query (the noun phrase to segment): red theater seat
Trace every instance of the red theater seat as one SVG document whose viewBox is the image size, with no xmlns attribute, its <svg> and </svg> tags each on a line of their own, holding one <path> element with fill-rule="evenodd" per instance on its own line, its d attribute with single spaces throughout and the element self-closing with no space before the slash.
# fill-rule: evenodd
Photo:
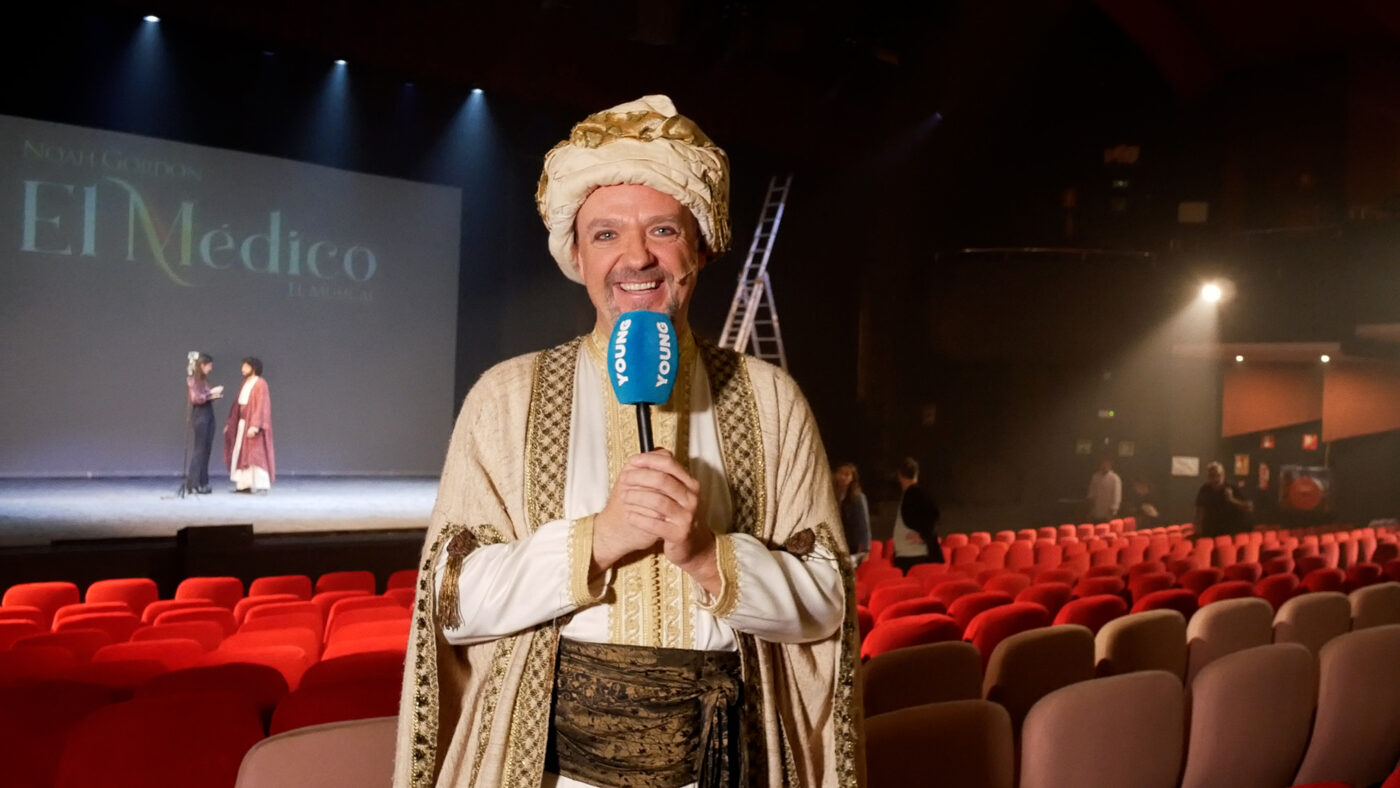
<svg viewBox="0 0 1400 788">
<path fill-rule="evenodd" d="M 982 587 L 972 580 L 949 580 L 937 585 L 929 592 L 929 596 L 943 603 L 946 607 L 950 607 L 958 598 L 967 594 L 980 592 Z"/>
<path fill-rule="evenodd" d="M 963 639 L 977 647 L 985 668 L 998 644 L 1010 636 L 1033 629 L 1050 626 L 1052 619 L 1044 607 L 1034 603 L 1019 602 L 988 609 L 971 620 L 964 633 Z"/>
<path fill-rule="evenodd" d="M 375 579 L 373 573 L 363 570 L 345 571 L 332 572 L 321 575 L 317 580 L 315 588 L 316 594 L 335 591 L 360 591 L 371 595 L 375 593 Z"/>
<path fill-rule="evenodd" d="M 948 609 L 947 613 L 965 630 L 970 622 L 979 614 L 995 607 L 1012 604 L 1014 600 L 1011 595 L 1001 592 L 976 592 L 959 597 Z"/>
<path fill-rule="evenodd" d="M 1130 583 L 1137 577 L 1144 574 L 1166 572 L 1165 564 L 1157 560 L 1149 560 L 1136 563 L 1128 567 L 1127 574 Z"/>
<path fill-rule="evenodd" d="M 203 788 L 233 788 L 244 753 L 264 736 L 257 709 L 246 699 L 230 693 L 195 693 L 142 698 L 98 708 L 72 730 L 61 758 L 56 788 L 170 788 L 197 784 Z"/>
<path fill-rule="evenodd" d="M 1081 597 L 1109 594 L 1116 595 L 1121 595 L 1125 588 L 1123 580 L 1117 577 L 1102 577 L 1086 577 L 1080 580 L 1075 589 L 1075 595 Z"/>
<path fill-rule="evenodd" d="M 899 581 L 885 584 L 876 589 L 871 595 L 868 606 L 878 622 L 883 611 L 890 606 L 901 601 L 925 597 L 926 593 L 919 583 L 909 581 Z"/>
<path fill-rule="evenodd" d="M 159 594 L 155 581 L 149 578 L 120 578 L 97 581 L 88 586 L 84 599 L 87 603 L 112 602 L 124 602 L 133 614 L 141 616 L 147 605 L 158 600 Z"/>
<path fill-rule="evenodd" d="M 134 643 L 156 640 L 185 639 L 199 643 L 205 651 L 213 651 L 225 638 L 224 630 L 219 624 L 209 621 L 188 621 L 184 622 L 145 626 L 133 632 L 130 641 Z"/>
<path fill-rule="evenodd" d="M 41 680 L 68 679 L 78 664 L 72 653 L 65 649 L 55 646 L 36 646 L 29 648 L 19 648 L 0 652 L 0 686 L 18 685 Z"/>
<path fill-rule="evenodd" d="M 306 601 L 297 595 L 290 593 L 279 593 L 275 594 L 249 595 L 237 603 L 233 611 L 236 623 L 241 626 L 245 621 L 250 610 L 261 606 L 286 602 L 299 602 Z"/>
<path fill-rule="evenodd" d="M 45 631 L 38 623 L 27 619 L 17 620 L 0 620 L 0 651 L 10 650 L 14 643 L 22 639 L 41 634 Z"/>
<path fill-rule="evenodd" d="M 1047 569 L 1036 573 L 1034 580 L 1035 584 L 1046 583 L 1063 583 L 1073 587 L 1077 580 L 1075 573 L 1066 569 Z"/>
<path fill-rule="evenodd" d="M 232 612 L 238 601 L 244 597 L 244 589 L 242 581 L 233 577 L 192 577 L 184 580 L 178 585 L 174 596 L 174 600 L 197 599 L 207 600 L 216 606 L 224 608 Z"/>
<path fill-rule="evenodd" d="M 1130 612 L 1136 613 L 1150 610 L 1171 609 L 1179 612 L 1189 621 L 1199 607 L 1197 597 L 1186 589 L 1169 589 L 1150 593 L 1135 602 Z"/>
<path fill-rule="evenodd" d="M 263 714 L 268 715 L 289 692 L 286 681 L 281 672 L 267 665 L 236 662 L 223 664 L 199 666 L 169 672 L 152 678 L 135 689 L 135 698 L 217 691 L 233 693 L 248 700 Z"/>
<path fill-rule="evenodd" d="M 55 647 L 65 649 L 79 662 L 87 662 L 98 649 L 112 643 L 112 638 L 107 632 L 95 629 L 76 629 L 58 633 L 48 632 L 23 638 L 15 642 L 13 648 L 18 649 L 41 647 Z"/>
<path fill-rule="evenodd" d="M 955 620 L 948 616 L 939 614 L 902 617 L 877 624 L 862 643 L 862 658 L 867 659 L 898 648 L 909 646 L 960 639 L 963 632 Z"/>
<path fill-rule="evenodd" d="M 213 606 L 209 600 L 199 599 L 186 599 L 184 600 L 159 600 L 148 605 L 141 615 L 142 622 L 146 624 L 153 624 L 161 614 L 173 610 L 193 609 Z"/>
<path fill-rule="evenodd" d="M 1009 594 L 1014 597 L 1031 585 L 1031 579 L 1025 575 L 1017 572 L 1004 572 L 988 579 L 983 586 L 984 591 L 994 591 Z"/>
<path fill-rule="evenodd" d="M 1223 571 L 1223 579 L 1227 581 L 1244 581 L 1252 583 L 1256 582 L 1263 576 L 1262 567 L 1256 562 L 1237 563 L 1227 567 Z"/>
<path fill-rule="evenodd" d="M 58 632 L 80 629 L 98 629 L 107 633 L 115 644 L 127 641 L 132 633 L 140 626 L 140 619 L 130 613 L 94 613 L 71 616 L 55 623 L 53 631 Z"/>
<path fill-rule="evenodd" d="M 1042 605 L 1053 618 L 1070 601 L 1073 595 L 1073 590 L 1070 585 L 1063 583 L 1044 583 L 1030 585 L 1016 596 L 1015 602 L 1027 602 Z"/>
<path fill-rule="evenodd" d="M 198 641 L 187 639 L 166 639 L 119 643 L 102 647 L 95 652 L 92 658 L 93 663 L 146 660 L 160 663 L 167 672 L 195 666 L 204 657 L 206 650 Z"/>
<path fill-rule="evenodd" d="M 333 620 L 326 628 L 324 640 L 328 642 L 343 638 L 360 625 L 376 622 L 381 623 L 388 622 L 395 626 L 388 631 L 396 631 L 399 627 L 406 631 L 411 617 L 409 611 L 395 604 L 385 607 L 363 608 L 346 611 L 333 616 Z"/>
<path fill-rule="evenodd" d="M 948 612 L 944 605 L 940 602 L 927 596 L 907 599 L 891 604 L 883 609 L 878 619 L 871 617 L 871 625 L 891 619 L 913 615 L 921 615 L 933 613 L 944 614 Z"/>
<path fill-rule="evenodd" d="M 1299 585 L 1298 578 L 1290 573 L 1267 575 L 1254 585 L 1255 594 L 1269 602 L 1276 611 L 1287 601 L 1296 595 L 1296 591 Z"/>
<path fill-rule="evenodd" d="M 404 569 L 393 572 L 386 581 L 386 591 L 398 588 L 416 588 L 419 570 L 415 569 Z"/>
<path fill-rule="evenodd" d="M 0 606 L 0 621 L 13 621 L 20 620 L 31 621 L 45 631 L 49 630 L 49 625 L 45 623 L 46 619 L 44 612 L 37 607 L 29 605 L 17 605 L 8 607 Z"/>
<path fill-rule="evenodd" d="M 1198 598 L 1198 606 L 1203 607 L 1211 603 L 1225 599 L 1244 598 L 1255 596 L 1252 583 L 1241 581 L 1226 581 L 1214 585 L 1204 591 Z"/>
<path fill-rule="evenodd" d="M 54 628 L 63 621 L 73 616 L 106 613 L 132 613 L 130 606 L 124 602 L 97 602 L 93 603 L 78 603 L 64 606 L 53 612 L 52 624 Z"/>
<path fill-rule="evenodd" d="M 417 589 L 401 587 L 388 589 L 384 592 L 383 597 L 391 599 L 404 608 L 411 610 Z"/>
<path fill-rule="evenodd" d="M 1382 567 L 1374 563 L 1361 563 L 1349 568 L 1346 572 L 1346 586 L 1345 590 L 1349 593 L 1363 587 L 1383 581 L 1384 575 Z"/>
<path fill-rule="evenodd" d="M 323 661 L 351 655 L 381 652 L 391 652 L 402 656 L 407 649 L 408 632 L 405 628 L 396 634 L 369 637 L 354 633 L 355 637 L 341 638 L 335 642 L 328 644 L 322 655 Z M 355 629 L 367 625 L 356 625 Z"/>
<path fill-rule="evenodd" d="M 857 605 L 857 611 L 859 635 L 861 641 L 864 640 L 875 624 L 874 618 L 867 607 L 863 605 Z"/>
<path fill-rule="evenodd" d="M 1301 586 L 1308 592 L 1334 591 L 1341 592 L 1345 591 L 1346 575 L 1342 570 L 1333 568 L 1314 569 L 1302 577 Z"/>
<path fill-rule="evenodd" d="M 312 583 L 310 577 L 306 575 L 282 575 L 261 577 L 254 579 L 248 589 L 247 598 L 271 595 L 290 595 L 300 601 L 309 601 L 312 596 Z"/>
<path fill-rule="evenodd" d="M 353 684 L 383 681 L 399 683 L 403 676 L 405 653 L 372 652 L 349 655 L 320 661 L 308 669 L 302 678 L 300 687 L 305 688 L 349 683 Z"/>
<path fill-rule="evenodd" d="M 1182 574 L 1178 579 L 1178 583 L 1182 588 L 1191 591 L 1193 595 L 1198 596 L 1208 588 L 1221 581 L 1223 574 L 1221 569 L 1213 567 L 1193 569 Z"/>
<path fill-rule="evenodd" d="M 229 636 L 237 632 L 237 622 L 231 609 L 215 606 L 206 606 L 193 608 L 172 610 L 159 614 L 154 623 L 158 625 L 171 624 L 190 621 L 207 621 L 216 623 L 224 630 L 225 636 Z"/>
<path fill-rule="evenodd" d="M 311 622 L 311 628 L 319 634 L 324 631 L 327 617 L 320 605 L 314 602 L 296 601 L 298 602 L 280 602 L 256 607 L 249 610 L 244 621 L 245 625 L 262 619 L 292 616 L 304 617 Z M 378 597 L 365 597 L 372 599 L 381 599 Z"/>
<path fill-rule="evenodd" d="M 336 590 L 334 591 L 319 592 L 314 595 L 311 601 L 320 607 L 323 621 L 329 618 L 329 613 L 335 602 L 345 598 L 368 595 L 368 592 L 361 590 Z"/>
<path fill-rule="evenodd" d="M 1127 604 L 1121 597 L 1114 595 L 1098 595 L 1073 600 L 1065 604 L 1054 618 L 1054 625 L 1077 624 L 1087 628 L 1095 635 L 1105 623 L 1128 613 Z"/>
<path fill-rule="evenodd" d="M 73 582 L 45 582 L 23 583 L 9 587 L 0 601 L 0 605 L 7 607 L 16 605 L 38 607 L 44 614 L 43 627 L 47 629 L 51 626 L 53 613 L 59 608 L 65 605 L 78 603 L 80 599 L 78 588 Z"/>
<path fill-rule="evenodd" d="M 888 582 L 903 580 L 915 581 L 926 590 L 947 578 L 948 565 L 941 563 L 927 563 L 911 566 L 906 576 L 895 574 L 886 574 L 884 580 Z M 893 572 L 898 573 L 896 568 Z"/>
<path fill-rule="evenodd" d="M 1112 577 L 1122 579 L 1126 578 L 1126 568 L 1114 564 L 1106 565 L 1094 566 L 1084 575 L 1091 578 L 1098 577 Z"/>
<path fill-rule="evenodd" d="M 400 686 L 398 681 L 357 684 L 338 684 L 298 688 L 281 701 L 274 711 L 270 728 L 270 735 L 308 726 L 348 720 L 392 716 L 398 713 Z"/>
<path fill-rule="evenodd" d="M 1131 595 L 1134 600 L 1140 599 L 1148 594 L 1172 588 L 1176 585 L 1176 577 L 1167 571 L 1138 574 L 1132 578 L 1129 585 Z"/>
<path fill-rule="evenodd" d="M 206 660 L 207 664 L 216 665 L 235 663 L 244 663 L 267 666 L 276 669 L 283 677 L 290 689 L 298 686 L 301 678 L 307 669 L 315 660 L 314 656 L 309 656 L 303 648 L 289 645 L 259 646 L 237 642 L 230 646 L 226 643 L 221 648 L 207 654 Z"/>
<path fill-rule="evenodd" d="M 6 785 L 16 788 L 39 788 L 54 785 L 64 744 L 69 732 L 87 715 L 115 700 L 113 691 L 100 685 L 62 681 L 49 681 L 0 690 L 0 771 Z"/>
</svg>

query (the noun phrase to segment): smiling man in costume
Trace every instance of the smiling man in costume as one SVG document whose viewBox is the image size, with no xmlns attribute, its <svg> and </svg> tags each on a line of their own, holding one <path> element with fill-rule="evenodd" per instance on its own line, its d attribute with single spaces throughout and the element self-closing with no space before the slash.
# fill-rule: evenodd
<svg viewBox="0 0 1400 788">
<path fill-rule="evenodd" d="M 507 361 L 486 372 L 466 397 L 453 434 L 423 554 L 402 699 L 395 769 L 395 786 L 662 786 L 854 786 L 864 781 L 854 685 L 855 619 L 849 565 L 824 451 L 812 414 L 792 378 L 769 364 L 694 340 L 686 317 L 698 274 L 730 244 L 728 157 L 664 96 L 650 96 L 589 116 L 546 156 L 537 196 L 552 255 L 567 278 L 583 284 L 598 315 L 593 332 L 557 347 Z M 640 455 L 634 413 L 614 398 L 605 369 L 605 346 L 617 315 L 637 308 L 666 312 L 676 327 L 682 358 L 670 402 L 652 410 L 656 450 Z"/>
</svg>

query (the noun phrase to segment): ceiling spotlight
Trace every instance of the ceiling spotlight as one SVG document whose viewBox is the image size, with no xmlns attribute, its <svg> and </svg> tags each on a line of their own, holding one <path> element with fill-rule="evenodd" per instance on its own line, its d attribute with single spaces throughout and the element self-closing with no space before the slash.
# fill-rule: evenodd
<svg viewBox="0 0 1400 788">
<path fill-rule="evenodd" d="M 480 95 L 484 92 L 480 87 L 471 89 L 471 95 Z"/>
<path fill-rule="evenodd" d="M 1233 358 L 1237 362 L 1243 362 L 1244 360 L 1244 356 L 1242 355 L 1238 355 L 1238 354 Z"/>
<path fill-rule="evenodd" d="M 348 62 L 344 59 L 337 59 L 333 62 L 338 66 L 345 66 Z"/>
<path fill-rule="evenodd" d="M 1220 285 L 1212 282 L 1204 285 L 1201 289 L 1201 298 L 1210 303 L 1218 303 L 1223 298 L 1223 290 Z"/>
<path fill-rule="evenodd" d="M 158 23 L 160 20 L 158 16 L 154 15 L 147 15 L 143 17 L 145 22 L 152 23 Z"/>
<path fill-rule="evenodd" d="M 1331 359 L 1330 355 L 1324 354 L 1320 356 L 1320 360 L 1323 364 L 1328 363 L 1332 360 Z"/>
</svg>

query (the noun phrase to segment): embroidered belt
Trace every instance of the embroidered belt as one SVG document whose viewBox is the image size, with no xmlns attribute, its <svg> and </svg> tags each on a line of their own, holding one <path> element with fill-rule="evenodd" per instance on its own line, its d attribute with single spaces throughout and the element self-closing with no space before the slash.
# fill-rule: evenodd
<svg viewBox="0 0 1400 788">
<path fill-rule="evenodd" d="M 602 788 L 678 788 L 694 782 L 701 788 L 726 788 L 740 784 L 742 727 L 742 688 L 739 654 L 731 651 L 701 651 L 586 643 L 560 639 L 546 769 Z"/>
</svg>

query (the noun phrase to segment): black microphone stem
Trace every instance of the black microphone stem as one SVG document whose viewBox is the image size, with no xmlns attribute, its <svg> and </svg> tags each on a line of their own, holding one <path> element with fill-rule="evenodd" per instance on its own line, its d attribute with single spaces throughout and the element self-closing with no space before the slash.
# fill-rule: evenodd
<svg viewBox="0 0 1400 788">
<path fill-rule="evenodd" d="M 641 453 L 651 452 L 654 448 L 651 428 L 650 407 L 649 403 L 637 403 L 636 412 Z"/>
</svg>

